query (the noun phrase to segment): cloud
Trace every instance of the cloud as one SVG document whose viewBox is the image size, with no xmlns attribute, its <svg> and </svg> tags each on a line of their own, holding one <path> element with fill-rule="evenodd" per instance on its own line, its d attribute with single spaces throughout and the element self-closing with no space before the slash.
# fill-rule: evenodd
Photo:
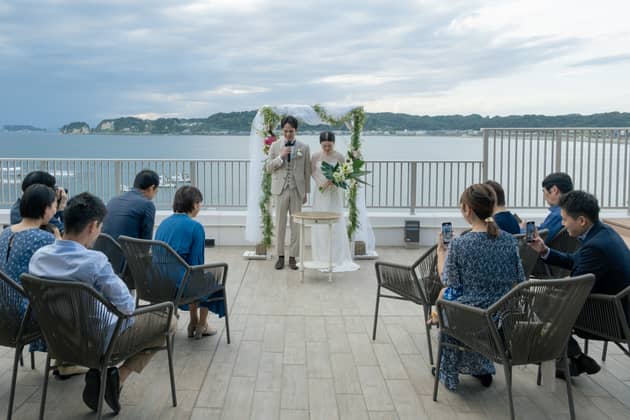
<svg viewBox="0 0 630 420">
<path fill-rule="evenodd" d="M 78 118 L 95 124 L 101 118 L 125 115 L 175 115 L 183 117 L 206 116 L 214 112 L 253 109 L 265 103 L 366 103 L 368 111 L 400 111 L 410 113 L 506 112 L 532 111 L 559 112 L 575 104 L 577 112 L 588 113 L 608 102 L 610 109 L 625 110 L 630 100 L 613 93 L 623 88 L 630 65 L 627 52 L 630 36 L 624 17 L 630 8 L 626 1 L 600 0 L 596 9 L 569 1 L 517 0 L 496 1 L 484 0 L 421 0 L 397 2 L 381 0 L 300 2 L 284 0 L 28 0 L 10 3 L 0 0 L 0 118 L 6 123 L 27 120 L 54 127 Z M 577 102 L 572 92 L 581 92 L 582 98 Z"/>
<path fill-rule="evenodd" d="M 628 62 L 630 61 L 630 54 L 621 54 L 617 55 L 598 57 L 574 63 L 571 65 L 575 67 L 592 66 L 598 66 Z"/>
</svg>

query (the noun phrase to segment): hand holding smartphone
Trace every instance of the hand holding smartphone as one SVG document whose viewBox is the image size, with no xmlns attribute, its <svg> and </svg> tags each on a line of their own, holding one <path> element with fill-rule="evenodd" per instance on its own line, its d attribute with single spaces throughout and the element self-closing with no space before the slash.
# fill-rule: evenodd
<svg viewBox="0 0 630 420">
<path fill-rule="evenodd" d="M 534 239 L 536 232 L 536 225 L 534 221 L 529 221 L 526 223 L 526 227 L 525 236 L 526 242 L 530 243 L 534 241 Z"/>
<path fill-rule="evenodd" d="M 442 235 L 442 240 L 445 245 L 448 245 L 452 240 L 453 236 L 452 227 L 452 223 L 450 222 L 446 222 L 442 223 L 441 231 Z"/>
</svg>

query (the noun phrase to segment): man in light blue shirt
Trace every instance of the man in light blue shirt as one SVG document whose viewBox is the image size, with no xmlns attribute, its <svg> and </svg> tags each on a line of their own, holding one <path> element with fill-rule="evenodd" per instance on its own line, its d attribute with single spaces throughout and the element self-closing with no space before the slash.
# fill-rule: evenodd
<svg viewBox="0 0 630 420">
<path fill-rule="evenodd" d="M 547 239 L 545 241 L 548 245 L 554 237 L 563 229 L 561 211 L 559 204 L 560 196 L 574 190 L 573 183 L 571 178 L 567 173 L 558 172 L 547 175 L 542 182 L 543 194 L 543 198 L 549 206 L 549 213 L 544 220 L 538 227 L 538 230 L 548 229 Z M 524 232 L 524 221 L 521 228 Z"/>
<path fill-rule="evenodd" d="M 53 244 L 40 248 L 32 257 L 29 266 L 29 272 L 36 276 L 53 279 L 82 282 L 90 285 L 124 314 L 132 314 L 135 309 L 135 299 L 130 293 L 126 285 L 115 273 L 107 258 L 103 253 L 90 249 L 101 232 L 102 222 L 106 213 L 106 207 L 100 199 L 88 193 L 81 193 L 69 201 L 64 212 L 65 232 L 63 240 L 56 240 Z M 140 373 L 156 351 L 143 351 L 126 360 L 120 368 L 110 368 L 107 373 L 107 387 L 104 399 L 116 414 L 120 411 L 119 395 L 121 386 L 133 371 Z M 87 406 L 97 411 L 100 382 L 100 371 L 91 368 L 86 375 L 86 384 L 83 394 L 83 399 Z M 127 327 L 121 334 L 137 329 L 149 328 L 141 320 Z M 157 333 L 156 343 L 150 343 L 148 347 L 164 346 L 165 337 Z M 171 327 L 172 332 L 176 325 L 174 320 Z"/>
</svg>

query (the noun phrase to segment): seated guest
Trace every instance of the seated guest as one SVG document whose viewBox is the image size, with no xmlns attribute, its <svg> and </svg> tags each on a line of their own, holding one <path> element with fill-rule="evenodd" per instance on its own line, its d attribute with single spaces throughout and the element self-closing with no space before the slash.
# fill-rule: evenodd
<svg viewBox="0 0 630 420">
<path fill-rule="evenodd" d="M 167 243 L 190 265 L 204 265 L 205 233 L 203 226 L 193 219 L 198 215 L 203 198 L 201 193 L 197 188 L 190 186 L 183 186 L 176 191 L 173 206 L 174 214 L 162 221 L 156 232 L 155 239 Z M 188 326 L 188 336 L 199 339 L 204 336 L 214 335 L 217 331 L 207 323 L 209 309 L 220 317 L 225 316 L 225 306 L 223 302 L 202 302 L 186 305 L 182 305 L 181 309 L 190 310 L 190 322 Z M 206 297 L 212 299 L 221 297 L 225 294 L 221 291 Z M 182 280 L 181 276 L 177 275 L 178 282 Z"/>
<path fill-rule="evenodd" d="M 103 223 L 103 232 L 111 236 L 115 239 L 122 235 L 140 239 L 150 240 L 153 236 L 153 230 L 156 210 L 152 200 L 157 194 L 159 183 L 159 176 L 155 171 L 145 169 L 138 173 L 135 178 L 133 189 L 118 196 L 111 199 L 107 205 L 107 214 Z"/>
<path fill-rule="evenodd" d="M 57 207 L 57 211 L 50 220 L 49 223 L 56 227 L 62 234 L 64 230 L 62 215 L 68 198 L 64 189 L 56 186 L 56 178 L 47 172 L 41 171 L 34 171 L 27 174 L 22 183 L 21 188 L 24 193 L 29 186 L 36 184 L 42 184 L 53 189 L 56 195 Z M 21 198 L 18 198 L 12 206 L 10 210 L 10 221 L 11 225 L 15 225 L 21 222 L 21 213 L 20 208 Z"/>
<path fill-rule="evenodd" d="M 513 214 L 506 209 L 505 204 L 505 194 L 501 185 L 494 181 L 490 180 L 485 182 L 485 184 L 491 187 L 494 191 L 496 195 L 496 205 L 493 214 L 494 220 L 501 230 L 511 234 L 516 234 L 520 233 L 520 229 L 519 222 Z"/>
<path fill-rule="evenodd" d="M 506 294 L 516 284 L 526 279 L 519 255 L 517 240 L 511 235 L 500 230 L 492 217 L 495 206 L 495 194 L 489 186 L 482 184 L 474 184 L 466 189 L 462 195 L 460 201 L 462 215 L 472 228 L 470 232 L 453 239 L 447 248 L 440 237 L 437 250 L 438 256 L 438 271 L 446 288 L 441 293 L 443 299 L 486 309 Z M 486 387 L 490 386 L 495 369 L 491 361 L 478 353 L 462 351 L 446 345 L 442 350 L 439 378 L 449 390 L 455 390 L 459 382 L 458 374 L 470 374 L 477 378 Z M 446 335 L 445 342 L 457 345 L 459 341 Z"/>
<path fill-rule="evenodd" d="M 572 191 L 560 197 L 559 204 L 563 224 L 566 228 L 570 236 L 579 238 L 581 245 L 575 253 L 562 253 L 547 247 L 540 238 L 536 237 L 530 246 L 537 251 L 548 264 L 556 265 L 571 270 L 571 276 L 578 276 L 583 274 L 592 273 L 596 277 L 592 293 L 614 295 L 630 285 L 630 250 L 618 233 L 610 227 L 599 220 L 599 208 L 597 200 L 593 195 L 583 191 Z M 573 377 L 585 372 L 591 374 L 597 373 L 600 369 L 599 365 L 594 360 L 583 353 L 575 339 L 571 338 L 569 342 L 567 353 L 570 359 L 570 372 Z"/>
<path fill-rule="evenodd" d="M 103 253 L 90 249 L 101 232 L 102 222 L 106 213 L 106 207 L 100 199 L 88 193 L 81 193 L 71 199 L 64 212 L 65 230 L 64 240 L 58 239 L 52 244 L 39 249 L 32 257 L 28 270 L 31 274 L 45 278 L 82 282 L 90 285 L 124 314 L 131 314 L 135 309 L 135 300 L 124 283 L 115 273 L 107 258 Z M 120 411 L 119 395 L 120 389 L 132 372 L 140 373 L 156 351 L 145 350 L 125 361 L 120 368 L 113 367 L 108 370 L 105 397 L 107 403 L 116 414 Z M 83 393 L 83 400 L 87 406 L 93 410 L 97 410 L 100 384 L 100 372 L 91 368 L 86 375 L 86 383 Z M 146 318 L 140 318 L 135 322 L 127 326 L 121 334 L 134 334 L 134 330 L 151 328 L 145 323 Z M 160 337 L 159 342 L 151 343 L 150 347 L 156 347 L 165 345 L 165 337 Z M 174 316 L 171 331 L 174 331 L 176 319 Z"/>
<path fill-rule="evenodd" d="M 573 183 L 571 177 L 565 173 L 560 172 L 547 175 L 542 182 L 543 193 L 543 197 L 549 206 L 549 213 L 543 222 L 538 227 L 539 230 L 548 229 L 548 235 L 545 243 L 550 243 L 553 238 L 562 230 L 562 218 L 560 212 L 559 200 L 561 195 L 569 192 L 573 190 Z M 524 230 L 524 224 L 520 227 Z"/>
<path fill-rule="evenodd" d="M 28 272 L 29 263 L 34 253 L 39 249 L 54 242 L 56 238 L 54 234 L 42 229 L 41 226 L 47 224 L 57 211 L 57 199 L 54 189 L 42 184 L 33 184 L 27 188 L 19 201 L 20 209 L 20 222 L 5 229 L 0 234 L 0 270 L 20 285 L 20 275 Z M 30 346 L 30 351 L 46 351 L 44 340 L 38 340 Z M 21 312 L 25 313 L 29 302 L 25 299 L 21 303 Z M 62 371 L 65 376 L 70 372 Z"/>
</svg>

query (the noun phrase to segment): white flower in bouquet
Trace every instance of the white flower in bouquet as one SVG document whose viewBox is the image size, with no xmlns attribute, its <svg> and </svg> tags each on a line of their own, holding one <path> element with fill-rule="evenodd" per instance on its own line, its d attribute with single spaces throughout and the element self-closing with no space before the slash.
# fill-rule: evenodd
<svg viewBox="0 0 630 420">
<path fill-rule="evenodd" d="M 337 171 L 333 173 L 333 179 L 336 183 L 340 183 L 344 180 L 344 176 L 341 172 L 337 172 Z"/>
<path fill-rule="evenodd" d="M 347 162 L 343 164 L 341 168 L 341 172 L 342 172 L 344 176 L 347 176 L 353 172 L 353 168 L 351 163 Z"/>
</svg>

